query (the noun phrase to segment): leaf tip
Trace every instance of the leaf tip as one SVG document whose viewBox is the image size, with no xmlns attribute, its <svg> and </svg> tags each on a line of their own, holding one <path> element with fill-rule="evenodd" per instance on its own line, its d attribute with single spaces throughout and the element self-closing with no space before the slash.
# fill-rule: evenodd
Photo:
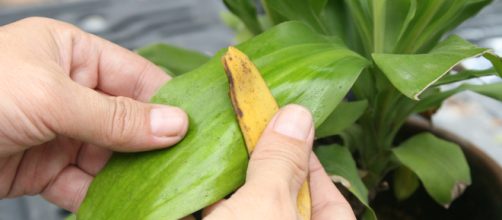
<svg viewBox="0 0 502 220">
<path fill-rule="evenodd" d="M 462 182 L 456 182 L 452 189 L 451 196 L 451 201 L 455 200 L 457 198 L 461 195 L 462 195 L 465 190 L 469 184 Z"/>
<path fill-rule="evenodd" d="M 333 182 L 342 184 L 343 186 L 347 188 L 347 189 L 352 187 L 351 183 L 345 178 L 339 175 L 330 175 L 330 177 Z"/>
</svg>

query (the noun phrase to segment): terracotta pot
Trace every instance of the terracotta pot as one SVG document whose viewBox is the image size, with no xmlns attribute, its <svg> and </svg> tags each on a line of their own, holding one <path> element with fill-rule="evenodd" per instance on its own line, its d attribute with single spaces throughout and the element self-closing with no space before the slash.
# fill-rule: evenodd
<svg viewBox="0 0 502 220">
<path fill-rule="evenodd" d="M 475 220 L 479 219 L 486 220 L 502 220 L 502 168 L 490 157 L 473 144 L 466 140 L 447 131 L 433 127 L 428 121 L 420 118 L 412 118 L 401 131 L 401 135 L 407 136 L 418 133 L 428 131 L 443 139 L 456 143 L 461 146 L 467 159 L 471 169 L 472 185 L 467 188 L 463 195 L 453 202 L 447 210 L 433 201 L 427 194 L 422 187 L 408 199 L 401 202 L 396 201 L 391 190 L 382 192 L 372 201 L 372 205 L 375 209 L 380 219 L 429 219 L 427 220 L 436 219 L 464 219 Z"/>
</svg>

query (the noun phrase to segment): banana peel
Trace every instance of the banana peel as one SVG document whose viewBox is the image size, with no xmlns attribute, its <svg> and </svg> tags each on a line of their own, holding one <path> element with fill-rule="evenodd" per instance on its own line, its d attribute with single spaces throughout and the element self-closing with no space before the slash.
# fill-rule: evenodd
<svg viewBox="0 0 502 220">
<path fill-rule="evenodd" d="M 231 101 L 239 123 L 240 128 L 244 138 L 248 153 L 251 154 L 264 130 L 275 114 L 280 109 L 257 68 L 245 54 L 234 47 L 229 47 L 227 52 L 222 58 L 223 65 L 229 81 Z M 308 180 L 302 184 L 297 200 L 297 206 L 300 217 L 304 220 L 311 220 L 311 201 Z"/>
</svg>

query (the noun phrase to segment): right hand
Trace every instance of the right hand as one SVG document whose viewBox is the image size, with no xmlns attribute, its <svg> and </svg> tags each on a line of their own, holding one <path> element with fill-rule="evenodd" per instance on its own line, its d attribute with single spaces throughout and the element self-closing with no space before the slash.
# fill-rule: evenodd
<svg viewBox="0 0 502 220">
<path fill-rule="evenodd" d="M 263 220 L 268 219 L 299 219 L 297 212 L 297 195 L 303 182 L 310 176 L 310 186 L 312 201 L 312 220 L 327 220 L 332 219 L 343 220 L 356 219 L 349 204 L 331 181 L 315 155 L 311 151 L 314 135 L 314 129 L 311 114 L 307 109 L 297 105 L 289 105 L 279 111 L 265 130 L 250 159 L 246 182 L 239 190 L 228 199 L 217 203 L 205 210 L 206 220 L 237 219 Z"/>
</svg>

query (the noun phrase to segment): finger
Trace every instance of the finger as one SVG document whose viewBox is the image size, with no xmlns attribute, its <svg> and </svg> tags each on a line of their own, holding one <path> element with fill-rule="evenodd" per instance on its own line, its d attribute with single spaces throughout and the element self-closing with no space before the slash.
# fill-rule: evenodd
<svg viewBox="0 0 502 220">
<path fill-rule="evenodd" d="M 80 206 L 86 194 L 88 188 L 93 178 L 89 175 L 81 170 L 72 166 L 70 166 L 61 171 L 61 172 L 41 193 L 42 197 L 60 207 L 72 212 L 76 212 Z"/>
<path fill-rule="evenodd" d="M 155 65 L 137 54 L 98 37 L 81 31 L 76 31 L 72 47 L 73 51 L 70 70 L 70 77 L 74 80 L 84 85 L 90 85 L 109 94 L 116 96 L 125 96 L 144 101 L 148 101 L 158 88 L 164 84 L 170 77 Z"/>
<path fill-rule="evenodd" d="M 264 188 L 270 187 L 274 189 L 278 187 L 287 187 L 295 198 L 301 185 L 306 179 L 308 168 L 308 160 L 312 145 L 314 133 L 312 118 L 310 112 L 306 109 L 298 105 L 288 105 L 279 111 L 265 130 L 255 149 L 250 159 L 247 175 L 247 180 L 246 184 L 254 184 L 259 185 Z"/>
<path fill-rule="evenodd" d="M 203 209 L 202 214 L 202 216 L 203 218 L 209 215 L 215 210 L 223 207 L 223 203 L 227 201 L 226 199 L 221 199 L 223 200 L 218 201 L 207 207 Z"/>
<path fill-rule="evenodd" d="M 59 52 L 59 62 L 74 81 L 84 86 L 94 89 L 98 89 L 108 94 L 116 96 L 124 96 L 143 101 L 148 101 L 158 88 L 171 78 L 154 64 L 135 53 L 110 42 L 94 35 L 85 32 L 69 24 L 59 21 L 41 18 L 33 18 L 26 21 L 33 22 L 39 25 L 42 23 L 50 27 L 51 32 L 55 39 Z"/>
<path fill-rule="evenodd" d="M 112 151 L 108 149 L 100 147 L 90 144 L 84 144 L 79 151 L 76 164 L 80 169 L 94 177 L 106 164 L 109 159 L 112 155 Z"/>
<path fill-rule="evenodd" d="M 111 97 L 100 94 L 93 90 L 81 86 L 68 80 L 65 85 L 62 92 L 61 99 L 62 103 L 58 103 L 54 106 L 64 106 L 64 108 L 58 108 L 50 115 L 54 116 L 48 122 L 56 133 L 70 137 L 99 146 L 108 148 L 115 151 L 138 151 L 149 150 L 161 147 L 173 145 L 180 140 L 186 132 L 188 125 L 188 119 L 186 114 L 179 108 L 167 106 L 148 104 L 124 97 Z"/>
<path fill-rule="evenodd" d="M 315 154 L 311 154 L 310 163 L 310 185 L 312 201 L 312 212 L 313 220 L 328 220 L 332 219 L 341 220 L 354 220 L 356 219 L 350 205 L 332 182 L 317 158 Z"/>
</svg>

